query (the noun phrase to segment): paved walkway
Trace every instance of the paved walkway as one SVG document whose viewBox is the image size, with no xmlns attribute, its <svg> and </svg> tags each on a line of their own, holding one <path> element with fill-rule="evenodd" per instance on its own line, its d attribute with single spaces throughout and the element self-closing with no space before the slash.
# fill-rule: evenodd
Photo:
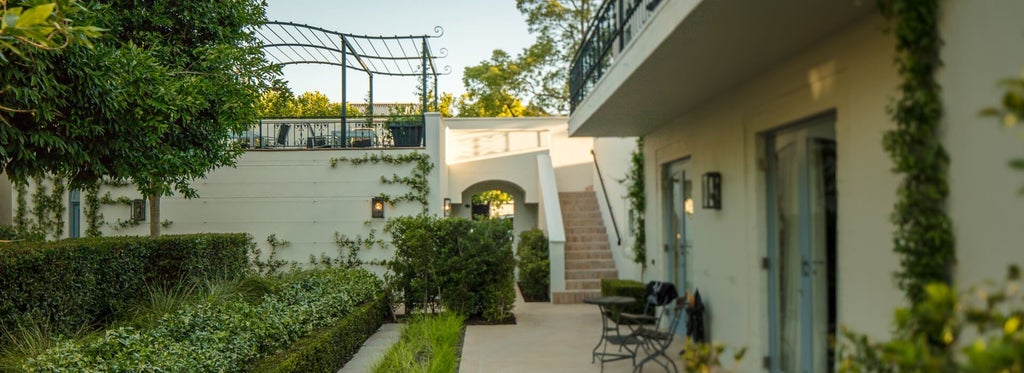
<svg viewBox="0 0 1024 373">
<path fill-rule="evenodd" d="M 583 304 L 577 305 L 554 305 L 547 303 L 525 303 L 518 296 L 515 310 L 517 325 L 473 325 L 467 327 L 460 365 L 460 373 L 485 373 L 541 372 L 588 373 L 601 371 L 601 363 L 591 363 L 591 352 L 601 333 L 600 315 L 596 306 Z M 399 332 L 396 324 L 385 324 L 340 372 L 369 372 L 371 366 L 398 337 Z M 632 372 L 631 360 L 621 360 L 604 364 L 604 373 Z M 677 337 L 669 351 L 681 351 L 682 345 Z M 649 364 L 647 371 L 658 372 L 664 370 L 656 364 Z"/>
</svg>

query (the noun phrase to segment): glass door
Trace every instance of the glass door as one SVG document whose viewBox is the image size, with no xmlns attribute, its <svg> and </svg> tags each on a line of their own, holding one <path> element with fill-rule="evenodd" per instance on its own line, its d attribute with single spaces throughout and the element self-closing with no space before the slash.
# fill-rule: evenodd
<svg viewBox="0 0 1024 373">
<path fill-rule="evenodd" d="M 772 372 L 801 373 L 833 372 L 834 364 L 834 339 L 836 331 L 836 282 L 835 275 L 837 206 L 836 201 L 836 149 L 833 114 L 812 119 L 799 125 L 769 134 L 767 138 L 766 156 L 769 161 L 767 186 L 768 206 L 769 290 L 769 324 Z"/>
<path fill-rule="evenodd" d="M 692 190 L 693 185 L 688 168 L 688 159 L 673 162 L 665 166 L 663 183 L 666 218 L 666 252 L 669 278 L 676 286 L 681 295 L 685 292 L 690 293 L 694 292 L 694 285 L 688 276 L 693 273 L 693 261 L 691 255 L 693 247 L 693 237 L 692 233 L 694 209 L 694 204 Z M 677 334 L 684 335 L 685 327 L 681 322 L 677 328 Z"/>
</svg>

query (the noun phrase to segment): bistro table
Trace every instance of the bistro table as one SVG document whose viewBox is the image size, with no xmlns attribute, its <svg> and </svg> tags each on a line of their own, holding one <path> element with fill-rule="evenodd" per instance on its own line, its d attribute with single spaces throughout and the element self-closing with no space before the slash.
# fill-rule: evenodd
<svg viewBox="0 0 1024 373">
<path fill-rule="evenodd" d="M 600 296 L 602 297 L 587 298 L 583 300 L 584 303 L 598 305 L 602 316 L 602 333 L 599 341 L 592 351 L 592 363 L 596 360 L 600 360 L 602 364 L 602 372 L 604 362 L 628 359 L 635 359 L 635 350 L 629 348 L 628 343 L 622 343 L 632 337 L 621 335 L 618 326 L 620 312 L 613 312 L 612 308 L 617 308 L 635 303 L 636 299 L 632 297 L 620 296 Z M 608 344 L 611 342 L 619 346 L 627 349 L 630 353 L 618 352 L 607 352 Z M 603 346 L 601 353 L 597 350 Z"/>
</svg>

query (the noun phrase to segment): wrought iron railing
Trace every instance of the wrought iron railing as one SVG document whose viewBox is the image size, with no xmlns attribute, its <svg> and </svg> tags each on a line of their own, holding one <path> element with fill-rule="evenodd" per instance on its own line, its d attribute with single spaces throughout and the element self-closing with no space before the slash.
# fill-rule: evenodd
<svg viewBox="0 0 1024 373">
<path fill-rule="evenodd" d="M 570 110 L 574 111 L 577 105 L 584 100 L 612 63 L 616 55 L 623 50 L 649 20 L 662 0 L 606 0 L 597 11 L 586 32 L 583 41 L 574 58 L 570 73 Z"/>
<path fill-rule="evenodd" d="M 232 135 L 230 141 L 240 144 L 243 148 L 254 150 L 368 148 L 425 147 L 424 117 L 420 115 L 398 115 L 396 116 L 349 116 L 345 118 L 280 118 L 262 119 L 247 130 Z"/>
</svg>

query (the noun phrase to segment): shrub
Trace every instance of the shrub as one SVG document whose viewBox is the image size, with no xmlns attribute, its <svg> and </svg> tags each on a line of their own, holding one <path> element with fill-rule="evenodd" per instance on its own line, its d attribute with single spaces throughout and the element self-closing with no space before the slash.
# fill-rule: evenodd
<svg viewBox="0 0 1024 373">
<path fill-rule="evenodd" d="M 117 237 L 89 238 L 48 242 L 23 242 L 0 244 L 0 303 L 0 328 L 15 329 L 21 323 L 41 323 L 51 326 L 54 333 L 65 334 L 89 325 L 108 321 L 133 308 L 146 293 L 147 284 L 156 286 L 179 281 L 242 276 L 248 266 L 246 253 L 252 241 L 244 234 L 200 234 L 153 238 L 143 237 Z"/>
<path fill-rule="evenodd" d="M 391 234 L 393 244 L 396 249 L 394 259 L 387 264 L 391 286 L 398 291 L 408 313 L 417 310 L 436 311 L 439 306 L 467 317 L 481 317 L 490 321 L 510 318 L 515 296 L 514 283 L 514 260 L 507 223 L 499 220 L 485 220 L 477 221 L 455 218 L 441 219 L 422 215 L 413 217 L 400 217 L 389 221 L 385 229 Z"/>
<path fill-rule="evenodd" d="M 519 272 L 519 283 L 522 294 L 526 300 L 547 301 L 549 296 L 550 278 L 549 241 L 541 230 L 535 228 L 530 230 L 524 231 L 520 234 L 520 240 L 517 248 Z"/>
<path fill-rule="evenodd" d="M 621 308 L 617 310 L 613 308 L 612 312 L 623 312 L 639 314 L 644 312 L 646 297 L 646 289 L 645 284 L 634 280 L 614 279 L 601 279 L 601 296 L 621 296 L 632 297 L 636 299 L 635 303 Z M 617 319 L 617 315 L 612 319 Z"/>
<path fill-rule="evenodd" d="M 456 372 L 459 367 L 457 350 L 462 334 L 463 320 L 460 316 L 449 313 L 443 313 L 438 315 L 430 316 L 417 315 L 408 322 L 403 330 L 400 340 L 390 348 L 382 359 L 374 365 L 372 372 Z"/>
<path fill-rule="evenodd" d="M 253 304 L 240 300 L 189 305 L 163 317 L 155 327 L 143 330 L 130 327 L 110 328 L 102 337 L 79 342 L 65 341 L 41 355 L 28 360 L 23 367 L 27 371 L 202 371 L 237 372 L 247 369 L 250 362 L 273 353 L 317 329 L 337 324 L 358 306 L 374 299 L 380 292 L 380 281 L 366 270 L 328 269 L 313 272 L 284 283 L 278 293 L 266 295 L 260 303 Z"/>
<path fill-rule="evenodd" d="M 359 307 L 337 324 L 315 332 L 308 336 L 299 340 L 286 350 L 262 360 L 256 364 L 252 372 L 336 372 L 355 355 L 362 345 L 381 325 L 386 313 L 389 311 L 384 297 L 378 296 L 369 302 Z"/>
<path fill-rule="evenodd" d="M 1020 269 L 1011 265 L 1005 283 L 974 290 L 968 293 L 976 293 L 978 298 L 959 296 L 945 283 L 932 283 L 926 286 L 924 299 L 908 308 L 897 309 L 895 313 L 896 326 L 892 339 L 885 342 L 873 342 L 865 336 L 849 330 L 842 330 L 847 342 L 840 350 L 839 372 L 1024 372 L 1024 307 L 1020 295 Z M 963 332 L 964 327 L 971 327 L 967 334 Z"/>
</svg>

